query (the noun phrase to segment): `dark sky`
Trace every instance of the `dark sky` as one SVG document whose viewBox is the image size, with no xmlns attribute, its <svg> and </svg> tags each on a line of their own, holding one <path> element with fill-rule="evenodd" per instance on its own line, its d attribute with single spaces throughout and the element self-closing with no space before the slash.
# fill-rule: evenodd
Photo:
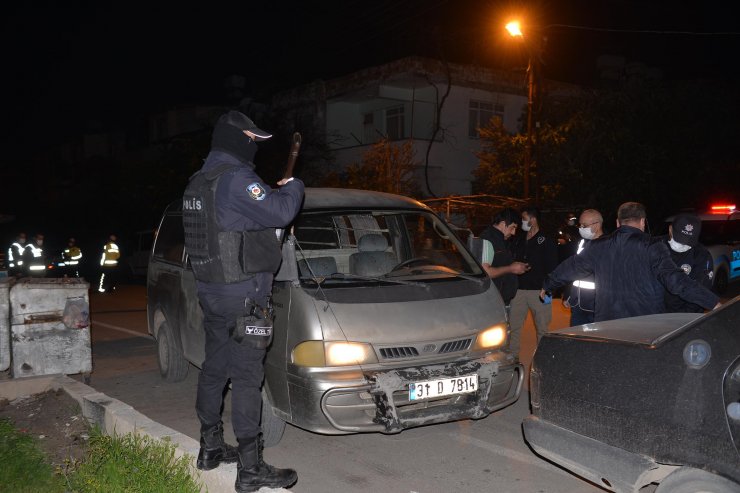
<svg viewBox="0 0 740 493">
<path fill-rule="evenodd" d="M 509 12 L 527 12 L 531 23 L 547 27 L 546 77 L 580 83 L 594 81 L 596 56 L 601 53 L 618 54 L 662 68 L 668 77 L 738 76 L 737 56 L 740 38 L 737 34 L 701 34 L 733 31 L 736 25 L 730 2 L 709 1 L 684 3 L 649 0 L 540 0 L 523 7 L 521 3 L 486 0 L 345 0 L 335 1 L 200 2 L 190 6 L 184 2 L 24 2 L 3 8 L 1 35 L 5 78 L 2 133 L 6 145 L 32 133 L 38 124 L 69 132 L 97 121 L 108 127 L 126 118 L 180 103 L 216 102 L 224 95 L 223 80 L 230 74 L 246 75 L 248 94 L 265 101 L 274 90 L 322 78 L 330 78 L 356 69 L 410 55 L 443 56 L 451 61 L 509 68 L 521 66 L 525 58 L 499 28 Z M 643 31 L 677 31 L 685 34 L 638 33 Z M 625 30 L 629 32 L 610 32 L 597 29 Z"/>
</svg>

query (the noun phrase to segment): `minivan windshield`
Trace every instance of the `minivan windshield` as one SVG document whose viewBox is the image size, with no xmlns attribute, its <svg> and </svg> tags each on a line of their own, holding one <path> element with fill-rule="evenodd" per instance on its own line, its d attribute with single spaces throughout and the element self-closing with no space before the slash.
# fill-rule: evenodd
<svg viewBox="0 0 740 493">
<path fill-rule="evenodd" d="M 324 286 L 363 282 L 379 282 L 411 280 L 425 282 L 439 280 L 460 279 L 479 280 L 484 274 L 469 252 L 465 249 L 460 240 L 440 218 L 430 212 L 417 210 L 335 210 L 331 211 L 303 211 L 295 221 L 292 230 L 296 240 L 296 255 L 301 280 L 311 284 L 319 280 Z"/>
</svg>

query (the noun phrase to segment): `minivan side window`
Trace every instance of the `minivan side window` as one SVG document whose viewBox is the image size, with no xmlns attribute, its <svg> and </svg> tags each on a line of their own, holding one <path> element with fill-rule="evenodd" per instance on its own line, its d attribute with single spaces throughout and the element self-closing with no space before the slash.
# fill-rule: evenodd
<svg viewBox="0 0 740 493">
<path fill-rule="evenodd" d="M 184 247 L 184 231 L 182 223 L 182 217 L 173 215 L 165 215 L 158 231 L 153 253 L 154 258 L 168 262 L 178 264 L 182 263 Z"/>
</svg>

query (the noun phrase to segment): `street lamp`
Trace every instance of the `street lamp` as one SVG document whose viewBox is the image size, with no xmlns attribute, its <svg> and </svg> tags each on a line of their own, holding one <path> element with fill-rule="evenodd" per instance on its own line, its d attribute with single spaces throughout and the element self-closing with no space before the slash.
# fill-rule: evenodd
<svg viewBox="0 0 740 493">
<path fill-rule="evenodd" d="M 506 24 L 505 28 L 512 37 L 520 39 L 524 42 L 528 55 L 528 87 L 527 118 L 527 139 L 525 152 L 524 173 L 524 199 L 528 201 L 530 193 L 530 177 L 531 169 L 537 165 L 533 160 L 534 135 L 536 131 L 534 122 L 535 104 L 535 98 L 537 93 L 536 86 L 539 77 L 540 51 L 540 44 L 535 40 L 530 39 L 523 34 L 519 21 L 514 20 Z"/>
</svg>

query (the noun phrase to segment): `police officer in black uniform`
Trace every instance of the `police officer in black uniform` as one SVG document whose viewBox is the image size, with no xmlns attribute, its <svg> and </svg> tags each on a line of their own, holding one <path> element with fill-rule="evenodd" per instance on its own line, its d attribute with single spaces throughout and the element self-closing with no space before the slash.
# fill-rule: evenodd
<svg viewBox="0 0 740 493">
<path fill-rule="evenodd" d="M 697 216 L 689 214 L 681 214 L 675 217 L 669 228 L 669 234 L 655 239 L 664 242 L 669 246 L 672 260 L 680 268 L 692 279 L 708 289 L 712 289 L 713 273 L 713 259 L 708 250 L 702 245 L 698 241 L 701 230 L 701 221 Z M 665 298 L 666 312 L 675 313 L 683 312 L 690 313 L 704 313 L 704 308 L 694 303 L 689 302 L 666 291 Z"/>
<path fill-rule="evenodd" d="M 263 462 L 260 422 L 265 353 L 272 336 L 272 312 L 270 302 L 273 277 L 281 262 L 281 251 L 276 229 L 288 226 L 300 209 L 305 187 L 299 179 L 287 178 L 278 182 L 280 189 L 271 189 L 254 171 L 253 159 L 257 149 L 256 141 L 268 139 L 270 134 L 258 128 L 250 118 L 238 111 L 229 111 L 218 120 L 213 133 L 211 150 L 202 168 L 191 177 L 183 198 L 183 219 L 186 249 L 197 281 L 198 296 L 203 311 L 206 339 L 205 360 L 199 377 L 196 410 L 201 426 L 200 450 L 196 466 L 206 471 L 224 463 L 238 461 L 236 491 L 255 491 L 264 486 L 273 488 L 288 487 L 297 481 L 295 470 L 276 468 Z M 224 442 L 221 413 L 224 389 L 230 379 L 232 387 L 232 420 L 239 450 Z"/>
</svg>

